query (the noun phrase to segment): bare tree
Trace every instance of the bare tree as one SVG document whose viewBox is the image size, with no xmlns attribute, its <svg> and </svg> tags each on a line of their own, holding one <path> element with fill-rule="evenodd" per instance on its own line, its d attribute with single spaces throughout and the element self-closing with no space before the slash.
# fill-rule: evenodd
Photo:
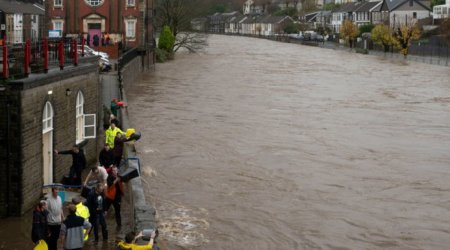
<svg viewBox="0 0 450 250">
<path fill-rule="evenodd" d="M 180 49 L 183 48 L 188 50 L 189 52 L 194 53 L 203 50 L 208 45 L 207 40 L 207 35 L 203 33 L 187 32 L 180 32 L 182 33 L 178 33 L 174 47 L 174 52 L 176 52 Z"/>
<path fill-rule="evenodd" d="M 204 10 L 200 8 L 198 8 L 204 0 L 156 0 L 157 22 L 157 27 L 162 27 L 166 25 L 170 27 L 175 38 L 174 52 L 178 51 L 181 48 L 186 48 L 188 51 L 193 52 L 200 50 L 207 45 L 206 35 L 191 32 L 191 26 L 190 21 Z"/>
</svg>

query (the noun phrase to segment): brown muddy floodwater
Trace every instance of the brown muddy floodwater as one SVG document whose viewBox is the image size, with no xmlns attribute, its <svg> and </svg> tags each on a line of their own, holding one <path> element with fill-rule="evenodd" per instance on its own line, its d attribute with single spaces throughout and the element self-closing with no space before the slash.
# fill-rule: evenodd
<svg viewBox="0 0 450 250">
<path fill-rule="evenodd" d="M 203 54 L 177 54 L 176 60 L 156 66 L 156 70 L 132 86 L 127 92 L 131 124 L 144 135 L 137 145 L 142 164 L 148 199 L 156 206 L 161 235 L 173 249 L 450 249 L 450 68 L 413 62 L 404 62 L 353 53 L 249 38 L 213 35 L 209 37 L 209 46 Z"/>
</svg>

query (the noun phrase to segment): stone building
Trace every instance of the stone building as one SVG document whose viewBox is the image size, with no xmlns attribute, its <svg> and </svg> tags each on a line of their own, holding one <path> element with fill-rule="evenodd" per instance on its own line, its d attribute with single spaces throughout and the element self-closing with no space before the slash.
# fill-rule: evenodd
<svg viewBox="0 0 450 250">
<path fill-rule="evenodd" d="M 33 74 L 28 78 L 0 84 L 0 216 L 20 215 L 32 208 L 41 195 L 43 185 L 54 183 L 60 183 L 64 175 L 68 174 L 72 160 L 70 155 L 54 155 L 54 150 L 68 150 L 75 144 L 88 140 L 84 150 L 86 158 L 89 163 L 95 163 L 97 156 L 97 143 L 95 139 L 97 135 L 99 115 L 101 110 L 99 76 L 96 59 L 94 61 L 81 63 L 77 66 L 68 66 L 62 70 L 56 69 L 50 70 L 48 74 Z"/>
<path fill-rule="evenodd" d="M 101 40 L 102 36 L 106 37 L 107 33 L 112 44 L 116 44 L 120 42 L 123 46 L 130 47 L 141 47 L 146 48 L 153 40 L 153 27 L 151 22 L 153 15 L 153 0 L 54 0 L 47 0 L 45 5 L 47 16 L 47 29 L 53 31 L 59 31 L 62 36 L 75 37 L 82 35 L 86 38 L 90 46 L 93 46 L 95 36 Z"/>
</svg>

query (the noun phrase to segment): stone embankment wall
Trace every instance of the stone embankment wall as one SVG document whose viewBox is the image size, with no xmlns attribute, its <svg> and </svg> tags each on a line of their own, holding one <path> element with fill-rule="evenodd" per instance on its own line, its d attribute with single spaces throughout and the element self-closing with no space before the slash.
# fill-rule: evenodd
<svg viewBox="0 0 450 250">
<path fill-rule="evenodd" d="M 131 213 L 134 218 L 133 222 L 133 231 L 140 231 L 146 229 L 156 229 L 156 221 L 155 217 L 156 213 L 155 208 L 146 200 L 141 179 L 142 178 L 133 178 L 128 184 L 127 193 L 128 191 L 128 197 L 131 197 L 132 210 Z M 128 63 L 121 71 L 123 88 L 122 92 L 123 94 L 123 101 L 127 104 L 126 93 L 126 89 L 130 87 L 134 82 L 139 80 L 142 74 L 149 71 L 149 67 L 141 60 L 146 60 L 146 57 L 139 56 Z M 139 168 L 138 163 L 138 156 L 136 155 L 135 144 L 126 144 L 125 151 L 125 159 L 129 158 L 133 158 L 136 160 L 127 160 L 127 167 Z M 121 121 L 124 128 L 132 127 L 128 118 L 127 109 L 121 109 L 120 111 Z"/>
</svg>

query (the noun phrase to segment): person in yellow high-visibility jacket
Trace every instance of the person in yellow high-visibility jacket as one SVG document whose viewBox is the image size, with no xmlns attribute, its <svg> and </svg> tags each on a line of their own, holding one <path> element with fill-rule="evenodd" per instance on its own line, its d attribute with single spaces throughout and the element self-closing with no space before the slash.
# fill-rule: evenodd
<svg viewBox="0 0 450 250">
<path fill-rule="evenodd" d="M 113 121 L 115 120 L 111 121 L 110 127 L 105 131 L 105 144 L 106 144 L 110 147 L 111 151 L 114 147 L 114 141 L 117 134 L 117 133 L 121 133 L 124 134 L 124 133 L 120 128 L 116 127 L 117 125 L 115 121 Z"/>
<path fill-rule="evenodd" d="M 80 197 L 75 197 L 72 199 L 72 203 L 75 205 L 76 209 L 76 215 L 81 217 L 85 219 L 85 221 L 89 221 L 90 214 L 89 211 L 88 207 L 83 204 Z M 86 233 L 86 229 L 83 229 L 83 232 L 85 236 L 83 241 L 87 241 L 89 237 L 89 234 Z"/>
<path fill-rule="evenodd" d="M 152 250 L 154 245 L 154 240 L 156 236 L 155 231 L 153 231 L 150 236 L 150 238 L 147 244 L 141 245 L 136 244 L 136 240 L 141 237 L 143 237 L 143 233 L 141 232 L 137 235 L 135 237 L 135 233 L 133 232 L 128 233 L 125 237 L 125 241 L 119 241 L 117 245 L 119 250 Z"/>
</svg>

